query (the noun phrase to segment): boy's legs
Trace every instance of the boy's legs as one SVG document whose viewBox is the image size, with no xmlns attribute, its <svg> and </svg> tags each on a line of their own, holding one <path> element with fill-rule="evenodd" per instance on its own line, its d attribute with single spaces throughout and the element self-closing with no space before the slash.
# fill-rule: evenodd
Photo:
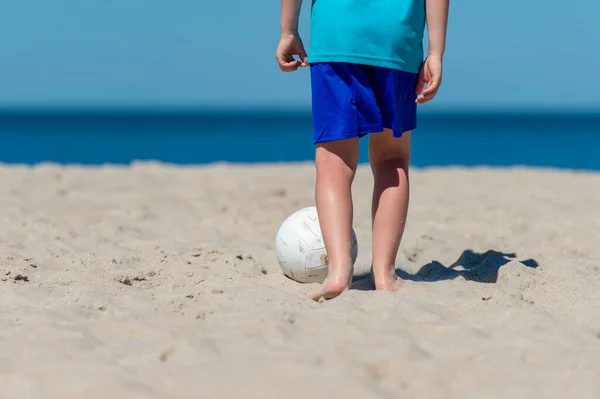
<svg viewBox="0 0 600 399">
<path fill-rule="evenodd" d="M 399 138 L 394 138 L 391 130 L 385 128 L 384 132 L 371 134 L 369 140 L 369 157 L 374 180 L 374 186 L 372 202 L 372 218 L 373 222 L 372 235 L 372 271 L 376 289 L 395 291 L 399 279 L 395 272 L 395 261 L 406 222 L 409 199 L 410 132 L 406 132 Z"/>
<path fill-rule="evenodd" d="M 331 141 L 316 144 L 316 165 L 317 173 L 315 198 L 321 230 L 328 254 L 328 276 L 320 288 L 306 294 L 314 300 L 335 298 L 349 287 L 352 281 L 353 265 L 351 256 L 352 236 L 353 206 L 351 191 L 351 187 L 357 167 L 359 148 L 358 137 L 348 139 Z"/>
</svg>

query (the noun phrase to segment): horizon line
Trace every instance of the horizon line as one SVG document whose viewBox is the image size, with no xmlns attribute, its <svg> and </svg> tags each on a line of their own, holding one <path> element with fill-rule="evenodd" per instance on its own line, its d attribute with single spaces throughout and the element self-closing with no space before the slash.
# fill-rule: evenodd
<svg viewBox="0 0 600 399">
<path fill-rule="evenodd" d="M 271 117 L 277 114 L 284 116 L 309 116 L 312 112 L 310 107 L 285 107 L 269 106 L 251 107 L 231 106 L 227 107 L 191 106 L 100 106 L 93 107 L 87 106 L 53 106 L 4 107 L 0 106 L 0 117 L 66 116 L 147 116 L 184 117 L 217 117 L 226 115 L 239 116 Z M 418 110 L 419 115 L 426 116 L 440 116 L 451 117 L 504 115 L 523 116 L 571 116 L 600 117 L 600 107 L 509 107 L 487 106 L 451 106 L 442 107 L 438 106 L 429 108 L 423 107 Z"/>
</svg>

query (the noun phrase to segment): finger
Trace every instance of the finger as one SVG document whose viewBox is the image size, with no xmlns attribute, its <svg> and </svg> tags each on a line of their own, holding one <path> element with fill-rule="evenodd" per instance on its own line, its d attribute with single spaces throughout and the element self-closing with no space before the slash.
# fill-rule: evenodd
<svg viewBox="0 0 600 399">
<path fill-rule="evenodd" d="M 419 77 L 417 81 L 417 84 L 415 90 L 415 94 L 419 94 L 422 92 L 425 85 L 425 81 L 423 78 Z"/>
<path fill-rule="evenodd" d="M 422 104 L 431 101 L 435 96 L 437 92 L 437 91 L 431 93 L 425 94 L 425 92 L 419 95 L 417 98 L 416 102 L 420 104 Z"/>
<path fill-rule="evenodd" d="M 291 60 L 293 61 L 284 61 L 280 63 L 280 69 L 285 72 L 289 72 L 297 70 L 300 64 L 300 62 L 296 60 Z"/>
<path fill-rule="evenodd" d="M 439 87 L 439 80 L 438 78 L 434 78 L 428 82 L 427 86 L 423 92 L 423 95 L 426 96 L 432 93 L 438 92 L 437 91 Z"/>
<path fill-rule="evenodd" d="M 304 48 L 302 46 L 298 54 L 301 60 L 301 66 L 305 67 L 309 65 L 308 62 L 308 56 Z"/>
<path fill-rule="evenodd" d="M 279 65 L 280 69 L 285 72 L 293 71 L 297 69 L 299 62 L 292 57 L 291 56 L 278 54 L 276 57 Z"/>
</svg>

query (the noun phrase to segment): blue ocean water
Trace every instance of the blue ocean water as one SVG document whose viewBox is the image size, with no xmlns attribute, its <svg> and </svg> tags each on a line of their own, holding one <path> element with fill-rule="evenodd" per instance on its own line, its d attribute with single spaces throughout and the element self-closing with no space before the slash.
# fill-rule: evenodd
<svg viewBox="0 0 600 399">
<path fill-rule="evenodd" d="M 310 112 L 256 111 L 233 111 L 192 112 L 176 111 L 103 111 L 93 112 L 71 111 L 0 111 L 0 162 L 33 164 L 43 162 L 90 165 L 107 163 L 126 164 L 138 160 L 153 160 L 177 164 L 203 164 L 217 162 L 248 163 L 307 161 L 314 160 Z M 420 114 L 417 130 L 413 133 L 412 142 L 413 149 L 412 164 L 418 167 L 452 165 L 475 166 L 479 165 L 498 166 L 520 165 L 577 169 L 600 170 L 600 113 L 570 114 L 535 112 L 430 112 Z M 367 162 L 367 139 L 362 139 L 360 161 Z"/>
</svg>

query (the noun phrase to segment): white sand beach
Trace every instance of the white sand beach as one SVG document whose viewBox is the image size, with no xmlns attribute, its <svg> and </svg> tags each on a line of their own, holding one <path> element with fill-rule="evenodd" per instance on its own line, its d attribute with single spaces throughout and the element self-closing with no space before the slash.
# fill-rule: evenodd
<svg viewBox="0 0 600 399">
<path fill-rule="evenodd" d="M 315 303 L 302 296 L 312 285 L 300 285 L 283 276 L 275 259 L 273 241 L 280 223 L 298 208 L 313 205 L 313 164 L 186 167 L 144 163 L 126 167 L 1 166 L 0 176 L 0 398 L 128 398 L 435 398 L 520 399 L 557 398 L 598 399 L 600 392 L 600 173 L 523 169 L 469 169 L 455 168 L 412 170 L 409 219 L 398 259 L 399 273 L 407 280 L 397 293 L 373 291 L 366 273 L 370 264 L 370 170 L 360 167 L 355 186 L 355 228 L 360 246 L 354 288 L 331 302 Z"/>
</svg>

